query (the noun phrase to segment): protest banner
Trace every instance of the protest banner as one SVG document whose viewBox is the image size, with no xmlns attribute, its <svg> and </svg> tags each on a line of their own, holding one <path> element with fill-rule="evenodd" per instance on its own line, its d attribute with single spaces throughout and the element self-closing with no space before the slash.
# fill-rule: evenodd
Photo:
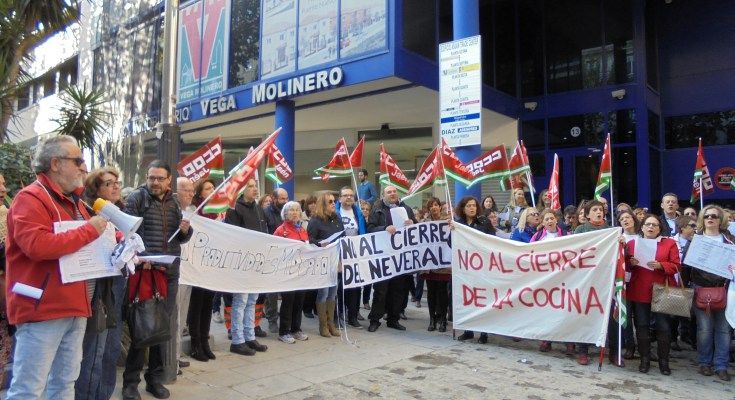
<svg viewBox="0 0 735 400">
<path fill-rule="evenodd" d="M 340 240 L 340 252 L 343 268 L 343 284 L 346 289 L 358 287 L 386 280 L 399 275 L 438 268 L 446 268 L 451 266 L 451 250 L 449 246 L 450 227 L 447 221 L 430 222 L 408 225 L 392 234 L 384 231 L 358 236 L 345 237 Z"/>
<path fill-rule="evenodd" d="M 529 244 L 511 241 L 484 234 L 460 224 L 456 224 L 452 234 L 453 267 L 452 272 L 453 313 L 455 329 L 466 329 L 522 338 L 554 341 L 590 343 L 600 346 L 604 345 L 613 294 L 618 248 L 619 229 L 607 229 Z"/>
<path fill-rule="evenodd" d="M 337 243 L 321 248 L 310 244 L 253 231 L 194 215 L 190 221 L 193 235 L 190 241 L 182 246 L 180 274 L 180 283 L 204 288 L 215 291 L 235 293 L 266 293 L 323 288 L 336 285 L 339 256 Z"/>
</svg>

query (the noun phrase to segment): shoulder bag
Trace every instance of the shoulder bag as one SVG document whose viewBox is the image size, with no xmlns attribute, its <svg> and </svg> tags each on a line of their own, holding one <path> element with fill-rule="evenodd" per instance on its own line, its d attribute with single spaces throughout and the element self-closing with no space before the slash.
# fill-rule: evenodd
<svg viewBox="0 0 735 400">
<path fill-rule="evenodd" d="M 680 287 L 669 287 L 668 282 L 668 278 L 665 278 L 665 286 L 654 282 L 653 287 L 651 309 L 653 312 L 690 318 L 692 305 L 694 294 L 694 289 L 683 287 L 683 282 L 679 279 Z"/>
<path fill-rule="evenodd" d="M 695 289 L 695 301 L 696 307 L 705 311 L 708 315 L 712 311 L 716 311 L 725 309 L 727 304 L 727 287 L 726 286 L 708 287 L 699 287 Z"/>
<path fill-rule="evenodd" d="M 150 270 L 151 281 L 153 296 L 149 299 L 140 301 L 140 286 L 143 279 L 142 274 L 138 281 L 135 296 L 131 303 L 127 304 L 127 320 L 130 332 L 131 341 L 131 345 L 137 348 L 143 348 L 162 343 L 170 340 L 171 336 L 169 324 L 170 317 L 165 304 L 165 299 L 158 290 L 154 276 L 154 271 Z M 144 270 L 139 272 L 143 274 Z"/>
</svg>

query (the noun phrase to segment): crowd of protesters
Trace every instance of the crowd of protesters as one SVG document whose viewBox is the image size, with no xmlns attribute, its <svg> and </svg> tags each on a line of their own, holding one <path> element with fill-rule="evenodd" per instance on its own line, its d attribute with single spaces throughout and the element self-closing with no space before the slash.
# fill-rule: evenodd
<svg viewBox="0 0 735 400">
<path fill-rule="evenodd" d="M 320 289 L 266 294 L 248 293 L 216 293 L 202 288 L 179 285 L 179 262 L 167 265 L 145 262 L 136 266 L 136 274 L 62 284 L 58 260 L 99 238 L 108 223 L 87 206 L 100 197 L 126 213 L 144 219 L 138 231 L 149 253 L 180 256 L 181 246 L 193 236 L 187 216 L 215 190 L 215 182 L 207 178 L 195 184 L 181 177 L 173 194 L 171 167 L 157 160 L 147 166 L 146 182 L 138 188 L 122 191 L 119 171 L 109 167 L 89 171 L 75 140 L 61 136 L 39 145 L 32 165 L 38 179 L 20 191 L 9 203 L 4 178 L 0 174 L 0 286 L 0 367 L 13 360 L 8 399 L 45 397 L 53 399 L 110 399 L 116 384 L 117 359 L 124 357 L 122 398 L 140 399 L 138 387 L 148 354 L 145 390 L 157 398 L 168 398 L 165 358 L 172 348 L 178 361 L 175 374 L 191 364 L 181 353 L 182 336 L 190 336 L 190 358 L 200 363 L 217 359 L 209 343 L 211 323 L 226 323 L 232 353 L 249 357 L 269 349 L 256 339 L 269 335 L 261 326 L 262 319 L 268 320 L 268 331 L 284 344 L 293 344 L 310 339 L 302 327 L 302 318 L 318 318 L 318 336 L 336 339 L 344 329 L 364 329 L 375 333 L 385 320 L 385 327 L 404 332 L 408 299 L 420 308 L 425 286 L 429 317 L 427 331 L 446 332 L 452 319 L 451 267 L 395 277 L 360 288 L 342 290 L 341 284 Z M 627 307 L 632 319 L 619 339 L 615 328 L 608 335 L 611 363 L 622 367 L 623 360 L 640 359 L 639 371 L 645 374 L 656 361 L 662 375 L 670 375 L 670 352 L 681 350 L 680 341 L 697 350 L 698 373 L 728 381 L 732 332 L 723 309 L 701 309 L 693 305 L 690 318 L 673 317 L 651 311 L 652 287 L 655 282 L 696 288 L 727 287 L 729 280 L 682 263 L 695 234 L 733 245 L 732 211 L 711 204 L 698 211 L 690 206 L 680 212 L 678 197 L 668 192 L 661 200 L 662 216 L 620 202 L 612 210 L 603 199 L 591 200 L 552 211 L 546 191 L 539 194 L 538 207 L 530 206 L 522 189 L 513 190 L 509 205 L 499 207 L 493 196 L 459 198 L 454 208 L 432 196 L 416 210 L 401 201 L 397 187 L 389 185 L 378 191 L 361 169 L 357 188 L 346 186 L 337 192 L 323 191 L 297 203 L 282 188 L 261 197 L 256 180 L 248 180 L 234 208 L 220 214 L 198 214 L 223 223 L 319 246 L 338 231 L 350 237 L 383 231 L 393 234 L 401 226 L 427 221 L 449 220 L 509 240 L 530 243 L 607 228 L 613 224 L 622 228 L 620 239 L 626 254 Z M 148 293 L 162 293 L 171 316 L 171 342 L 146 345 L 125 342 L 124 306 L 137 299 L 140 286 L 149 285 Z M 658 241 L 655 259 L 644 266 L 634 257 L 636 236 Z M 588 343 L 565 343 L 565 351 L 585 366 L 591 361 Z M 78 220 L 86 223 L 60 234 L 53 229 L 56 222 Z M 42 290 L 37 299 L 12 289 L 18 283 Z M 91 323 L 99 309 L 107 310 L 102 327 Z M 406 221 L 393 221 L 395 207 L 405 208 Z M 457 339 L 471 341 L 477 332 L 465 331 Z M 553 343 L 544 341 L 538 346 L 541 352 L 551 351 Z M 479 343 L 488 343 L 488 333 L 479 332 Z M 626 353 L 619 358 L 616 352 L 618 339 Z M 0 385 L 4 380 L 5 368 L 0 368 Z M 657 352 L 650 351 L 655 341 Z"/>
</svg>

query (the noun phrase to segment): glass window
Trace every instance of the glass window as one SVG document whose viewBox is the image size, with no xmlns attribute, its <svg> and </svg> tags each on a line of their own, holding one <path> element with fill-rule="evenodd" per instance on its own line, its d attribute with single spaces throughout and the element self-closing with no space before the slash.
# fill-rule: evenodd
<svg viewBox="0 0 735 400">
<path fill-rule="evenodd" d="M 615 203 L 625 202 L 629 204 L 636 204 L 638 194 L 637 189 L 637 172 L 636 147 L 623 147 L 621 148 L 614 148 L 612 152 L 612 159 L 614 195 L 614 199 Z"/>
<path fill-rule="evenodd" d="M 548 129 L 549 147 L 552 149 L 559 147 L 602 147 L 604 144 L 604 117 L 602 113 L 591 113 L 587 114 L 561 117 L 549 119 Z"/>
<path fill-rule="evenodd" d="M 95 88 L 99 88 L 104 87 L 105 83 L 105 75 L 104 55 L 102 46 L 93 50 L 93 63 L 92 86 Z"/>
<path fill-rule="evenodd" d="M 660 125 L 659 116 L 652 111 L 648 109 L 648 132 L 649 144 L 660 148 Z"/>
<path fill-rule="evenodd" d="M 633 17 L 631 0 L 604 0 L 605 32 L 606 75 L 608 84 L 620 84 L 634 81 L 634 63 L 633 40 L 634 36 L 633 27 Z"/>
<path fill-rule="evenodd" d="M 528 156 L 532 174 L 534 176 L 546 176 L 546 160 L 545 153 L 541 152 L 537 153 L 529 153 Z"/>
<path fill-rule="evenodd" d="M 611 134 L 612 142 L 617 144 L 622 143 L 634 143 L 636 136 L 636 129 L 635 112 L 632 108 L 628 110 L 618 110 L 609 113 L 608 130 Z"/>
<path fill-rule="evenodd" d="M 645 36 L 646 58 L 646 63 L 647 83 L 655 90 L 659 90 L 658 79 L 658 54 L 657 31 L 657 3 L 652 1 L 647 1 L 645 11 Z"/>
<path fill-rule="evenodd" d="M 232 88 L 252 82 L 258 79 L 260 40 L 260 0 L 232 0 L 230 27 L 231 25 L 229 59 L 228 87 Z"/>
<path fill-rule="evenodd" d="M 650 174 L 648 174 L 650 185 L 650 193 L 651 205 L 643 204 L 638 206 L 652 206 L 655 208 L 648 210 L 657 214 L 661 212 L 659 204 L 660 204 L 657 200 L 661 198 L 662 194 L 661 187 L 661 152 L 649 146 L 649 156 Z"/>
<path fill-rule="evenodd" d="M 481 43 L 482 63 L 482 78 L 483 84 L 494 87 L 495 85 L 495 73 L 494 34 L 493 30 L 494 24 L 492 3 L 489 1 L 480 2 L 480 33 L 482 37 Z"/>
<path fill-rule="evenodd" d="M 495 6 L 495 46 L 496 68 L 495 87 L 501 91 L 516 97 L 516 56 L 515 51 L 516 47 L 515 20 L 515 3 L 510 1 L 497 2 Z"/>
<path fill-rule="evenodd" d="M 542 21 L 543 5 L 542 0 L 522 0 L 519 4 L 520 59 L 521 97 L 529 97 L 542 95 L 544 90 L 543 73 L 543 44 L 541 39 L 543 35 L 543 25 Z"/>
<path fill-rule="evenodd" d="M 601 152 L 591 154 L 574 156 L 574 169 L 575 204 L 579 204 L 584 199 L 588 200 L 593 198 L 596 185 L 598 172 L 600 163 L 600 156 Z"/>
<path fill-rule="evenodd" d="M 698 138 L 701 137 L 704 145 L 718 145 L 735 144 L 735 110 L 716 112 L 682 116 L 669 117 L 665 119 L 666 148 L 696 147 L 698 144 Z"/>
<path fill-rule="evenodd" d="M 521 136 L 527 149 L 532 150 L 543 150 L 545 147 L 545 120 L 526 121 L 522 122 Z"/>
<path fill-rule="evenodd" d="M 600 24 L 594 22 L 601 20 L 601 9 L 599 1 L 559 0 L 545 2 L 546 10 L 547 75 L 549 92 L 553 93 L 597 87 L 601 85 L 603 80 L 603 54 Z"/>
<path fill-rule="evenodd" d="M 417 0 L 403 0 L 403 45 L 406 49 L 421 55 L 432 60 L 436 60 L 437 47 L 436 44 L 436 25 L 434 19 L 436 15 L 436 3 L 433 1 Z"/>
<path fill-rule="evenodd" d="M 26 86 L 27 87 L 23 87 L 18 90 L 17 103 L 17 110 L 21 110 L 26 108 L 30 105 L 29 102 L 30 92 L 28 87 Z"/>
</svg>

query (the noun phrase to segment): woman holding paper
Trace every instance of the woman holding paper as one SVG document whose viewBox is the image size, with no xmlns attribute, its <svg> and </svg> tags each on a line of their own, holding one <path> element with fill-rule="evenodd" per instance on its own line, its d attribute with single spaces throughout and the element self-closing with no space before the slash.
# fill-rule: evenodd
<svg viewBox="0 0 735 400">
<path fill-rule="evenodd" d="M 308 224 L 307 231 L 310 243 L 321 246 L 320 241 L 328 238 L 336 233 L 344 230 L 341 217 L 337 214 L 334 195 L 328 192 L 324 192 L 318 198 L 315 209 Z M 318 315 L 320 328 L 320 335 L 324 337 L 337 336 L 341 336 L 334 322 L 334 317 L 336 305 L 336 299 L 337 285 L 330 287 L 322 288 L 317 291 L 316 307 Z"/>
<path fill-rule="evenodd" d="M 677 244 L 673 239 L 661 236 L 662 228 L 662 223 L 657 216 L 649 214 L 644 219 L 641 229 L 641 237 L 626 243 L 626 269 L 632 272 L 631 280 L 627 288 L 627 296 L 632 309 L 629 313 L 633 318 L 635 324 L 639 353 L 641 357 L 639 371 L 646 374 L 650 368 L 650 320 L 655 317 L 658 356 L 660 372 L 664 375 L 670 375 L 669 358 L 671 339 L 670 318 L 667 314 L 653 313 L 651 309 L 652 294 L 654 283 L 676 286 L 674 275 L 679 271 L 680 261 Z"/>
<path fill-rule="evenodd" d="M 451 268 L 443 268 L 420 273 L 422 278 L 427 282 L 427 298 L 430 320 L 427 330 L 430 331 L 438 330 L 440 332 L 446 332 L 447 326 L 447 317 L 449 293 L 449 287 L 451 280 Z M 428 211 L 428 216 L 427 221 L 435 221 L 442 220 L 441 209 L 441 201 L 435 197 L 430 197 L 425 204 Z"/>
<path fill-rule="evenodd" d="M 699 373 L 708 377 L 714 373 L 723 381 L 729 381 L 728 366 L 730 342 L 732 330 L 725 316 L 725 308 L 716 310 L 711 307 L 709 311 L 698 308 L 694 301 L 693 308 L 697 324 L 697 346 L 699 366 Z M 733 237 L 728 231 L 723 209 L 715 205 L 708 205 L 700 212 L 697 223 L 698 231 L 702 232 L 700 237 L 723 242 L 732 245 L 735 241 Z M 730 283 L 729 279 L 695 268 L 691 268 L 690 282 L 695 291 L 695 298 L 699 288 L 721 288 L 727 292 L 727 287 Z"/>
<path fill-rule="evenodd" d="M 455 213 L 455 221 L 484 233 L 492 235 L 496 234 L 495 228 L 490 223 L 488 219 L 480 214 L 480 210 L 479 201 L 475 198 L 471 196 L 466 196 L 461 199 L 456 208 Z M 463 341 L 474 338 L 474 332 L 470 330 L 466 330 L 456 339 Z M 482 332 L 478 341 L 481 344 L 487 343 L 487 333 Z"/>
</svg>

